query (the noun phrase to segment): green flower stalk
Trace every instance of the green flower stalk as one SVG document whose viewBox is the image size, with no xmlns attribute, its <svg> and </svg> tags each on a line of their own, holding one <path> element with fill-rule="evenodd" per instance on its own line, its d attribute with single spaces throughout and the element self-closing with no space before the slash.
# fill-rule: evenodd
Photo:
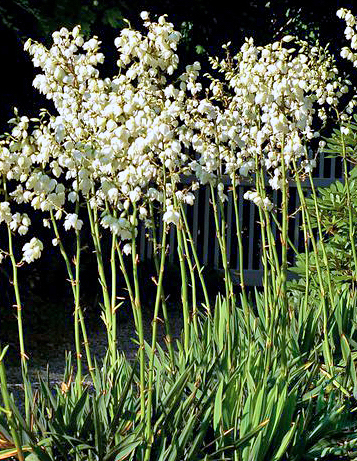
<svg viewBox="0 0 357 461">
<path fill-rule="evenodd" d="M 9 252 L 9 256 L 11 261 L 13 278 L 12 282 L 14 290 L 16 303 L 17 318 L 18 334 L 20 349 L 20 354 L 21 366 L 23 382 L 29 384 L 28 377 L 28 372 L 27 363 L 28 357 L 25 352 L 24 334 L 23 329 L 22 310 L 22 306 L 19 287 L 18 278 L 18 265 L 16 262 L 13 249 L 13 244 L 12 233 L 9 225 L 7 225 L 8 233 Z M 25 391 L 25 407 L 26 421 L 29 422 L 30 418 L 30 404 L 28 392 Z"/>
<path fill-rule="evenodd" d="M 186 354 L 188 354 L 189 348 L 189 337 L 190 317 L 188 301 L 187 275 L 184 253 L 183 238 L 183 234 L 179 224 L 176 228 L 178 245 L 178 254 L 180 267 L 181 279 L 181 298 L 183 311 L 184 329 L 184 349 Z"/>
<path fill-rule="evenodd" d="M 116 257 L 117 239 L 116 235 L 112 234 L 112 240 L 110 260 L 111 272 L 111 308 L 112 330 L 112 339 L 113 343 L 112 352 L 112 364 L 116 363 L 117 355 L 117 322 L 116 311 L 118 307 L 117 302 L 117 284 L 116 261 Z"/>
<path fill-rule="evenodd" d="M 168 315 L 165 296 L 163 285 L 161 288 L 161 303 L 163 314 L 166 336 L 166 342 L 171 361 L 172 371 L 175 367 L 175 359 L 170 325 L 170 321 Z M 163 243 L 159 244 L 158 245 L 156 228 L 154 220 L 154 212 L 152 203 L 149 204 L 150 214 L 153 220 L 152 231 L 152 238 L 154 251 L 153 252 L 155 268 L 156 268 L 158 278 L 160 274 L 160 262 L 158 258 L 158 250 L 160 247 L 166 251 L 166 248 L 164 248 Z"/>
<path fill-rule="evenodd" d="M 133 313 L 135 321 L 136 330 L 139 340 L 139 352 L 138 350 L 140 367 L 140 416 L 142 422 L 145 418 L 145 393 L 146 389 L 145 372 L 145 351 L 143 323 L 140 296 L 140 289 L 138 273 L 138 266 L 139 258 L 137 253 L 135 232 L 137 223 L 137 209 L 134 203 L 134 209 L 132 217 L 132 235 L 131 244 L 132 266 L 132 270 L 134 282 L 134 296 Z"/>
<path fill-rule="evenodd" d="M 20 461 L 24 461 L 25 459 L 21 444 L 19 435 L 16 429 L 16 422 L 13 416 L 10 403 L 10 396 L 8 391 L 6 373 L 4 362 L 4 358 L 8 347 L 7 345 L 3 350 L 0 343 L 0 373 L 1 393 L 5 408 L 5 411 L 12 438 L 17 452 L 17 456 Z M 26 399 L 26 392 L 25 397 Z"/>
<path fill-rule="evenodd" d="M 236 177 L 234 174 L 232 182 L 232 188 L 234 208 L 235 215 L 236 229 L 236 233 L 238 244 L 238 250 L 240 282 L 241 291 L 243 303 L 243 307 L 246 312 L 247 319 L 248 317 L 248 303 L 244 279 L 243 254 L 243 249 L 242 236 L 240 226 L 240 218 L 238 208 L 238 200 L 236 186 Z"/>
<path fill-rule="evenodd" d="M 324 238 L 322 230 L 320 215 L 319 207 L 318 207 L 316 190 L 311 172 L 309 172 L 309 177 L 312 195 L 314 203 L 317 223 L 318 228 L 319 240 L 322 252 L 324 264 L 326 269 L 327 280 L 328 290 L 331 306 L 335 305 L 334 304 L 334 297 L 331 282 L 331 277 L 329 265 L 326 251 L 323 238 Z"/>
<path fill-rule="evenodd" d="M 77 307 L 78 315 L 82 333 L 88 367 L 88 370 L 93 380 L 94 378 L 94 368 L 91 355 L 87 333 L 85 323 L 84 317 L 82 309 L 80 305 L 79 298 L 77 302 L 78 292 L 77 293 L 76 280 L 73 274 L 71 263 L 61 240 L 56 220 L 55 220 L 52 209 L 50 211 L 50 215 L 52 226 L 56 239 L 58 243 L 61 255 L 65 262 L 67 272 L 71 286 L 74 302 Z M 78 241 L 77 243 L 77 251 L 78 249 Z"/>
<path fill-rule="evenodd" d="M 187 273 L 185 260 L 188 255 L 185 255 L 183 241 L 182 222 L 181 215 L 179 220 L 176 224 L 176 230 L 178 246 L 177 247 L 180 268 L 181 278 L 181 297 L 183 313 L 184 329 L 183 328 L 184 340 L 184 349 L 186 354 L 188 354 L 189 348 L 189 340 L 190 320 L 191 322 L 188 301 Z M 173 194 L 173 202 L 176 210 L 180 209 L 179 208 L 178 202 L 175 194 Z"/>
<path fill-rule="evenodd" d="M 258 209 L 260 222 L 262 245 L 262 261 L 264 269 L 264 300 L 266 324 L 270 324 L 271 335 L 268 342 L 272 343 L 273 339 L 272 337 L 275 333 L 275 326 L 277 291 L 277 279 L 279 278 L 280 270 L 280 265 L 275 243 L 275 239 L 272 231 L 269 213 L 259 205 Z M 264 200 L 266 193 L 263 169 L 259 166 L 260 164 L 257 155 L 256 158 L 256 185 L 258 195 Z"/>
<path fill-rule="evenodd" d="M 82 357 L 81 350 L 80 333 L 79 329 L 80 325 L 79 315 L 80 307 L 80 272 L 79 274 L 80 266 L 80 256 L 81 252 L 80 243 L 80 231 L 76 229 L 76 256 L 74 260 L 75 268 L 75 278 L 74 282 L 75 298 L 75 313 L 74 317 L 75 335 L 76 357 L 77 364 L 76 381 L 76 385 L 79 396 L 82 392 Z"/>
<path fill-rule="evenodd" d="M 102 249 L 101 245 L 97 211 L 96 207 L 92 210 L 89 200 L 87 200 L 87 211 L 89 219 L 92 239 L 96 256 L 99 279 L 102 291 L 104 308 L 103 317 L 107 332 L 108 346 L 110 353 L 112 363 L 115 363 L 116 353 L 115 349 L 116 345 L 116 339 L 113 335 L 113 316 L 111 299 L 109 293 L 107 280 L 104 266 Z"/>
<path fill-rule="evenodd" d="M 203 275 L 203 267 L 202 267 L 198 257 L 197 252 L 192 236 L 187 220 L 187 218 L 182 204 L 180 204 L 181 211 L 181 215 L 183 222 L 183 228 L 185 239 L 187 239 L 190 244 L 190 248 L 194 259 L 194 266 L 197 271 L 201 284 L 205 301 L 205 308 L 208 315 L 211 315 L 210 303 L 206 285 Z M 185 252 L 188 254 L 188 251 Z"/>
<path fill-rule="evenodd" d="M 162 296 L 162 288 L 165 265 L 166 247 L 167 224 L 164 220 L 163 225 L 163 232 L 160 263 L 155 302 L 154 313 L 152 327 L 152 340 L 149 364 L 148 391 L 146 411 L 146 417 L 145 436 L 147 444 L 144 461 L 150 461 L 151 457 L 151 451 L 153 438 L 152 423 L 152 404 L 154 380 L 154 359 L 156 350 L 157 334 L 157 326 L 160 303 Z"/>
<path fill-rule="evenodd" d="M 191 288 L 192 310 L 192 319 L 194 327 L 196 334 L 198 334 L 198 329 L 197 318 L 198 314 L 197 305 L 197 294 L 196 289 L 195 270 L 194 266 L 191 260 L 187 238 L 185 231 L 185 227 L 183 225 L 182 230 L 182 241 L 183 239 L 185 253 L 190 275 L 191 283 Z M 181 212 L 182 214 L 182 209 Z"/>
<path fill-rule="evenodd" d="M 222 263 L 224 271 L 225 277 L 225 284 L 226 296 L 230 303 L 231 307 L 235 306 L 234 305 L 233 285 L 228 263 L 227 257 L 226 240 L 226 228 L 224 209 L 221 199 L 219 199 L 219 211 L 217 205 L 216 194 L 212 184 L 210 184 L 211 197 L 214 214 L 215 225 L 216 231 L 216 235 L 219 245 L 222 259 Z"/>
<path fill-rule="evenodd" d="M 333 362 L 328 335 L 328 327 L 327 323 L 328 319 L 328 302 L 327 302 L 324 284 L 316 240 L 314 236 L 310 216 L 308 212 L 305 196 L 303 192 L 301 183 L 295 159 L 293 159 L 293 165 L 295 173 L 295 179 L 300 200 L 302 211 L 305 215 L 309 237 L 311 240 L 315 257 L 316 267 L 320 288 L 321 307 L 323 314 L 324 347 L 323 350 L 327 367 L 330 373 L 332 373 L 333 367 Z M 312 183 L 313 190 L 315 191 L 311 174 L 310 175 L 310 184 Z M 316 197 L 316 193 L 314 194 L 315 200 L 315 211 L 317 206 Z M 321 238 L 320 244 L 323 248 L 323 241 Z M 305 271 L 309 271 L 307 267 Z M 319 215 L 317 213 L 317 220 Z"/>
<path fill-rule="evenodd" d="M 347 163 L 346 148 L 345 138 L 341 128 L 340 129 L 340 138 L 342 150 L 343 166 L 343 171 L 345 183 L 347 199 L 348 216 L 349 226 L 349 236 L 354 264 L 354 281 L 357 282 L 357 257 L 355 237 L 354 238 L 355 230 L 355 225 L 353 217 L 353 208 L 351 199 L 350 186 Z"/>
<path fill-rule="evenodd" d="M 286 375 L 287 373 L 287 350 L 286 352 L 287 344 L 286 342 L 288 314 L 288 304 L 286 284 L 287 282 L 287 260 L 288 238 L 288 222 L 289 218 L 288 213 L 288 208 L 289 188 L 286 171 L 284 156 L 283 151 L 281 157 L 282 169 L 281 167 L 283 185 L 282 190 L 282 228 L 281 237 L 282 261 L 279 285 L 278 292 L 278 296 L 281 302 L 279 303 L 282 307 L 281 317 L 282 317 L 282 339 L 281 348 L 283 365 Z M 283 141 L 282 146 L 285 145 Z"/>
<path fill-rule="evenodd" d="M 229 304 L 229 312 L 231 313 L 235 306 L 235 299 L 233 291 L 233 285 L 227 259 L 226 238 L 225 224 L 224 207 L 221 198 L 219 198 L 220 216 L 219 215 L 216 200 L 215 191 L 212 184 L 210 184 L 212 203 L 213 206 L 216 234 L 219 244 L 225 276 L 225 284 L 226 298 Z M 232 354 L 232 336 L 230 332 L 230 315 L 228 315 L 226 323 L 227 337 L 228 342 L 227 347 L 228 364 L 229 368 L 232 366 L 231 360 Z M 219 223 L 219 216 L 221 221 Z"/>
<path fill-rule="evenodd" d="M 19 287 L 18 276 L 18 265 L 16 261 L 14 253 L 12 232 L 9 224 L 7 224 L 8 238 L 8 245 L 9 249 L 8 253 L 11 261 L 13 278 L 12 283 L 14 290 L 16 304 L 17 318 L 18 334 L 20 350 L 20 357 L 22 374 L 23 382 L 29 384 L 27 363 L 28 357 L 26 354 L 25 349 L 22 314 L 22 305 Z M 28 392 L 25 390 L 25 407 L 26 421 L 29 422 L 30 418 L 30 404 Z M 4 188 L 5 200 L 8 200 L 7 184 L 5 176 L 3 179 L 3 186 Z"/>
</svg>

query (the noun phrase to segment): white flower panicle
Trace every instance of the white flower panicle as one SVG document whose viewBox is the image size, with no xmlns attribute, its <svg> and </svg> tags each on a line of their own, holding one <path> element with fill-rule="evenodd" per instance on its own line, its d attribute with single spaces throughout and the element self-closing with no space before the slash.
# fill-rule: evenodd
<svg viewBox="0 0 357 461">
<path fill-rule="evenodd" d="M 84 198 L 90 201 L 92 207 L 104 208 L 106 203 L 113 209 L 132 213 L 132 205 L 147 209 L 146 203 L 154 198 L 161 201 L 164 182 L 163 170 L 177 182 L 180 173 L 188 173 L 187 156 L 183 149 L 188 146 L 190 141 L 183 122 L 193 102 L 192 98 L 202 87 L 196 82 L 200 68 L 199 62 L 186 67 L 186 71 L 179 78 L 179 88 L 167 81 L 178 66 L 177 46 L 181 36 L 167 20 L 165 15 L 158 18 L 157 22 L 151 21 L 147 12 L 142 12 L 141 16 L 147 29 L 147 35 L 129 28 L 124 28 L 114 42 L 118 52 L 117 66 L 120 72 L 111 78 L 101 78 L 97 66 L 103 62 L 104 57 L 100 50 L 101 43 L 97 37 L 84 41 L 79 25 L 71 31 L 65 28 L 53 34 L 53 45 L 50 49 L 30 40 L 26 42 L 25 47 L 32 57 L 34 65 L 43 71 L 34 79 L 34 86 L 54 102 L 58 115 L 43 119 L 39 127 L 30 134 L 23 135 L 22 126 L 15 129 L 19 136 L 26 140 L 27 146 L 23 163 L 29 167 L 22 173 L 22 186 L 13 192 L 15 200 L 29 202 L 36 209 L 57 211 L 59 217 L 68 204 Z M 122 226 L 113 221 L 109 227 L 123 237 Z M 72 187 L 62 191 L 56 189 L 65 181 L 71 181 Z M 186 203 L 194 203 L 188 189 Z M 64 220 L 66 229 L 72 226 L 68 217 Z M 11 150 L 17 152 L 21 146 L 17 143 Z M 146 220 L 147 212 L 139 214 L 139 218 Z M 149 189 L 156 189 L 157 193 L 148 195 Z M 40 167 L 46 174 L 36 172 L 36 167 Z"/>
<path fill-rule="evenodd" d="M 201 184 L 209 182 L 216 184 L 224 173 L 233 176 L 248 176 L 256 170 L 258 165 L 270 174 L 270 185 L 275 189 L 282 187 L 281 168 L 292 169 L 292 159 L 298 163 L 307 158 L 306 143 L 320 135 L 316 128 L 325 124 L 327 110 L 331 107 L 336 107 L 342 95 L 348 91 L 348 83 L 339 79 L 334 62 L 328 52 L 317 45 L 313 47 L 291 36 L 286 36 L 280 41 L 261 47 L 255 45 L 253 39 L 247 39 L 238 54 L 231 58 L 221 60 L 217 58 L 211 59 L 212 68 L 224 75 L 224 81 L 211 77 L 210 93 L 194 105 L 191 110 L 191 116 L 186 118 L 186 131 L 190 133 L 193 148 L 198 155 L 189 165 Z"/>
<path fill-rule="evenodd" d="M 341 8 L 336 13 L 338 17 L 346 22 L 346 27 L 344 32 L 347 40 L 350 41 L 350 48 L 346 47 L 342 48 L 341 53 L 341 57 L 348 60 L 352 62 L 355 67 L 357 67 L 357 53 L 354 51 L 357 50 L 357 22 L 355 16 L 347 9 Z"/>
</svg>

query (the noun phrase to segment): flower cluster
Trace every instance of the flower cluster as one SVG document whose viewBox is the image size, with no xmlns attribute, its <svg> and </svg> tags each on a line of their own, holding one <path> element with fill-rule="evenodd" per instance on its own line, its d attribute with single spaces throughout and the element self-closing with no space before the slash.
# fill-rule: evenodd
<svg viewBox="0 0 357 461">
<path fill-rule="evenodd" d="M 18 232 L 21 235 L 25 235 L 28 231 L 29 226 L 31 225 L 31 221 L 29 217 L 26 213 L 21 214 L 18 212 L 12 214 L 10 208 L 10 203 L 6 201 L 0 203 L 0 223 L 4 222 L 9 225 L 10 229 L 14 232 Z"/>
<path fill-rule="evenodd" d="M 40 258 L 41 254 L 43 250 L 43 246 L 42 242 L 38 239 L 34 237 L 33 237 L 30 242 L 26 243 L 22 248 L 23 252 L 23 261 L 30 263 L 34 261 L 36 259 Z"/>
<path fill-rule="evenodd" d="M 348 82 L 338 78 L 337 71 L 333 60 L 327 51 L 316 45 L 312 47 L 292 36 L 286 36 L 281 41 L 272 43 L 262 47 L 255 45 L 253 39 L 247 39 L 238 53 L 232 58 L 227 50 L 227 58 L 222 60 L 217 58 L 211 59 L 212 68 L 224 75 L 224 79 L 210 78 L 210 92 L 194 106 L 187 124 L 187 130 L 192 132 L 192 147 L 198 155 L 191 163 L 191 168 L 201 183 L 216 182 L 224 174 L 228 174 L 232 179 L 237 176 L 248 176 L 260 168 L 270 176 L 269 183 L 273 189 L 281 189 L 283 185 L 282 168 L 289 172 L 293 167 L 293 159 L 299 164 L 303 161 L 309 169 L 312 164 L 307 157 L 306 143 L 321 136 L 317 128 L 325 123 L 328 109 L 337 106 L 342 95 L 348 91 Z"/>
<path fill-rule="evenodd" d="M 70 204 L 88 201 L 92 208 L 103 211 L 102 226 L 109 229 L 123 240 L 131 239 L 136 227 L 130 216 L 135 207 L 139 209 L 138 217 L 148 224 L 149 202 L 158 201 L 170 211 L 180 174 L 189 173 L 188 156 L 183 150 L 190 145 L 191 137 L 184 123 L 195 104 L 194 96 L 202 89 L 197 79 L 200 66 L 198 62 L 188 67 L 178 79 L 179 87 L 169 82 L 178 65 L 177 46 L 181 36 L 162 15 L 156 23 L 151 21 L 146 11 L 141 16 L 147 29 L 146 35 L 129 28 L 124 28 L 114 42 L 118 52 L 118 74 L 111 78 L 101 78 L 97 66 L 105 60 L 100 48 L 101 43 L 97 36 L 85 41 L 78 25 L 71 31 L 65 28 L 53 33 L 53 45 L 49 50 L 41 44 L 28 40 L 25 45 L 34 63 L 42 72 L 34 78 L 34 86 L 54 103 L 58 116 L 50 116 L 43 112 L 35 128 L 30 133 L 28 117 L 15 118 L 10 140 L 3 147 L 2 163 L 7 179 L 16 179 L 19 183 L 10 195 L 19 203 L 30 203 L 34 209 L 54 212 L 56 219 L 64 218 L 64 229 L 80 230 L 82 223 Z M 194 199 L 188 188 L 179 192 L 184 203 L 192 204 Z"/>
<path fill-rule="evenodd" d="M 269 198 L 267 197 L 263 198 L 259 195 L 257 191 L 247 191 L 244 195 L 244 199 L 252 201 L 255 204 L 259 207 L 264 209 L 268 211 L 270 211 L 273 209 L 273 205 Z"/>
<path fill-rule="evenodd" d="M 344 32 L 347 40 L 350 41 L 350 47 L 352 48 L 347 47 L 343 47 L 340 54 L 344 58 L 352 62 L 355 67 L 357 67 L 357 53 L 353 50 L 357 50 L 357 30 L 356 32 L 357 22 L 355 17 L 348 9 L 341 8 L 336 13 L 338 17 L 346 22 L 346 27 Z"/>
</svg>

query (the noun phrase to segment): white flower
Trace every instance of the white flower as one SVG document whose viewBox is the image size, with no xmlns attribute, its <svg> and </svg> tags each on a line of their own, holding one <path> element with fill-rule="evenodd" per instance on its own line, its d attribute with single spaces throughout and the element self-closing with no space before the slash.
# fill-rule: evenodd
<svg viewBox="0 0 357 461">
<path fill-rule="evenodd" d="M 163 217 L 163 221 L 167 223 L 168 224 L 172 223 L 177 226 L 179 224 L 180 220 L 180 216 L 179 212 L 175 211 L 173 205 L 169 205 L 167 208 L 167 210 L 164 214 Z"/>
<path fill-rule="evenodd" d="M 190 192 L 188 192 L 184 197 L 185 203 L 189 204 L 187 205 L 192 205 L 194 204 L 195 196 L 195 195 Z"/>
<path fill-rule="evenodd" d="M 15 232 L 20 224 L 21 222 L 21 217 L 20 213 L 16 212 L 12 217 L 12 221 L 10 223 L 10 229 Z"/>
<path fill-rule="evenodd" d="M 139 215 L 141 219 L 145 219 L 146 218 L 148 213 L 146 208 L 142 206 L 139 209 Z"/>
<path fill-rule="evenodd" d="M 349 10 L 343 9 L 345 8 L 340 8 L 336 13 L 336 14 L 340 19 L 344 19 L 348 11 Z"/>
<path fill-rule="evenodd" d="M 264 207 L 267 211 L 271 211 L 273 208 L 273 204 L 268 197 L 265 197 L 263 201 L 263 209 Z"/>
<path fill-rule="evenodd" d="M 83 225 L 83 221 L 79 219 L 77 214 L 73 213 L 71 214 L 67 214 L 65 218 L 64 226 L 66 230 L 70 230 L 68 229 L 72 228 L 79 231 L 82 227 Z"/>
<path fill-rule="evenodd" d="M 42 250 L 43 250 L 43 246 L 42 242 L 38 239 L 34 237 L 33 237 L 30 242 L 26 243 L 22 248 L 23 252 L 23 260 L 28 263 L 32 262 L 36 259 L 40 258 Z"/>
<path fill-rule="evenodd" d="M 130 200 L 132 203 L 136 203 L 140 198 L 140 194 L 141 192 L 139 186 L 132 191 L 129 192 L 129 196 Z"/>
<path fill-rule="evenodd" d="M 71 191 L 68 195 L 68 200 L 73 203 L 77 202 L 78 196 L 77 192 L 73 191 Z"/>
<path fill-rule="evenodd" d="M 0 205 L 0 223 L 4 221 L 5 222 L 8 224 L 9 223 L 12 221 L 12 215 L 10 210 L 10 206 L 9 202 L 1 202 Z"/>
<path fill-rule="evenodd" d="M 131 254 L 132 248 L 131 244 L 128 243 L 124 245 L 123 248 L 123 252 L 127 255 Z"/>
</svg>

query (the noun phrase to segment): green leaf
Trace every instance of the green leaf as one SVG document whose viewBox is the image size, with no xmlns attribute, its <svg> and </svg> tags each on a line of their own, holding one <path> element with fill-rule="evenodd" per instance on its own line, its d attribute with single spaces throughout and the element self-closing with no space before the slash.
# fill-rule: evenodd
<svg viewBox="0 0 357 461">
<path fill-rule="evenodd" d="M 140 444 L 142 440 L 135 440 L 134 437 L 129 437 L 129 439 L 120 450 L 118 454 L 116 456 L 114 461 L 122 461 L 128 458 Z"/>
<path fill-rule="evenodd" d="M 247 445 L 253 437 L 257 434 L 268 424 L 269 420 L 267 419 L 259 424 L 259 425 L 246 434 L 246 435 L 230 446 L 226 446 L 219 449 L 212 454 L 215 455 L 225 451 L 232 448 L 236 450 L 243 447 Z"/>
<path fill-rule="evenodd" d="M 27 457 L 26 455 L 26 461 L 41 461 L 39 457 L 34 453 L 30 453 Z"/>
<path fill-rule="evenodd" d="M 9 345 L 7 345 L 2 349 L 0 357 L 0 363 L 2 362 L 4 358 L 9 347 Z"/>
<path fill-rule="evenodd" d="M 296 431 L 298 426 L 297 421 L 296 422 L 292 424 L 291 428 L 289 430 L 285 435 L 280 445 L 280 446 L 274 455 L 272 459 L 272 461 L 278 461 L 285 455 L 288 448 Z"/>
<path fill-rule="evenodd" d="M 223 400 L 222 396 L 224 383 L 223 379 L 222 379 L 218 387 L 218 388 L 215 399 L 214 408 L 213 423 L 213 427 L 214 431 L 216 431 L 220 422 L 222 418 L 222 400 Z"/>
</svg>

